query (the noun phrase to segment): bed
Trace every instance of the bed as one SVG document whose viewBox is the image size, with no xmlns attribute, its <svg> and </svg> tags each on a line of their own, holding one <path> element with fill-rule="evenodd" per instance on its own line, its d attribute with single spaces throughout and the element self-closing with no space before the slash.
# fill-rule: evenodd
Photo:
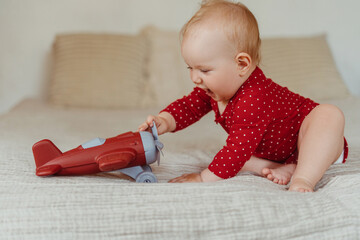
<svg viewBox="0 0 360 240">
<path fill-rule="evenodd" d="M 159 136 L 165 147 L 160 166 L 153 164 L 152 169 L 160 182 L 154 184 L 136 183 L 126 175 L 116 171 L 76 177 L 37 177 L 31 148 L 34 143 L 45 138 L 51 139 L 63 152 L 73 148 L 95 137 L 111 137 L 127 131 L 135 131 L 148 114 L 158 113 L 172 98 L 182 96 L 192 85 L 183 80 L 186 74 L 179 56 L 177 34 L 148 26 L 137 36 L 122 36 L 114 34 L 63 34 L 55 38 L 52 77 L 49 83 L 49 99 L 45 101 L 37 99 L 25 99 L 9 112 L 0 116 L 0 239 L 360 239 L 360 98 L 349 94 L 335 67 L 324 36 L 290 39 L 269 39 L 263 42 L 263 70 L 274 79 L 293 79 L 292 89 L 308 95 L 320 102 L 335 104 L 343 110 L 346 120 L 345 135 L 349 143 L 349 157 L 346 164 L 331 166 L 316 187 L 316 192 L 304 194 L 286 191 L 288 186 L 277 185 L 250 172 L 242 173 L 231 179 L 210 183 L 168 184 L 168 180 L 181 174 L 199 171 L 207 167 L 216 153 L 225 143 L 226 133 L 214 123 L 214 116 L 211 112 L 197 123 L 178 133 Z M 307 63 L 310 58 L 317 71 L 303 71 L 314 75 L 304 77 L 294 66 Z M 301 87 L 297 78 L 305 79 L 314 87 L 309 89 L 306 82 Z M 294 50 L 294 45 L 303 47 L 294 58 Z M 127 60 L 115 58 L 120 54 L 125 59 L 135 55 L 137 59 Z M 130 63 L 129 67 L 107 66 L 111 63 L 122 65 Z M 301 63 L 301 55 L 305 50 L 314 55 L 304 54 L 305 60 Z M 294 69 L 295 73 L 291 76 L 288 69 Z M 151 51 L 143 55 L 142 50 Z M 165 59 L 164 63 L 159 63 L 160 59 Z M 285 60 L 281 63 L 276 58 Z M 119 79 L 119 74 L 126 77 Z"/>
</svg>

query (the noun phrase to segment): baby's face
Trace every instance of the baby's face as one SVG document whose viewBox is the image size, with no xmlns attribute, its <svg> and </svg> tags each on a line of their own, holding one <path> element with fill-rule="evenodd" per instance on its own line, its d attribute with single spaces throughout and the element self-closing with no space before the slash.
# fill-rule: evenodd
<svg viewBox="0 0 360 240">
<path fill-rule="evenodd" d="M 211 30 L 208 28 L 203 28 L 191 32 L 184 36 L 181 49 L 183 57 L 190 71 L 190 76 L 193 82 L 199 87 L 205 90 L 208 95 L 212 97 L 216 101 L 226 103 L 232 98 L 240 87 L 242 83 L 238 73 L 239 68 L 235 60 L 237 52 L 225 35 L 221 30 Z"/>
</svg>

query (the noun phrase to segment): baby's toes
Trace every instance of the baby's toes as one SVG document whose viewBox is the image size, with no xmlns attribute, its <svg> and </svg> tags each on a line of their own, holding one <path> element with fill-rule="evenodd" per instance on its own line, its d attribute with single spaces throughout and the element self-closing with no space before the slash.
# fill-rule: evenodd
<svg viewBox="0 0 360 240">
<path fill-rule="evenodd" d="M 274 178 L 273 181 L 273 182 L 278 184 L 279 183 L 279 179 L 278 178 Z"/>
<path fill-rule="evenodd" d="M 262 171 L 263 176 L 267 177 L 271 172 L 272 171 L 268 168 L 263 168 Z"/>
<path fill-rule="evenodd" d="M 267 180 L 268 179 L 272 181 L 274 180 L 274 176 L 272 174 L 268 174 L 267 176 Z"/>
<path fill-rule="evenodd" d="M 287 178 L 283 180 L 284 184 L 285 185 L 286 185 L 290 182 L 290 178 Z"/>
<path fill-rule="evenodd" d="M 288 181 L 285 179 L 283 179 L 279 181 L 279 184 L 283 185 L 287 185 Z"/>
</svg>

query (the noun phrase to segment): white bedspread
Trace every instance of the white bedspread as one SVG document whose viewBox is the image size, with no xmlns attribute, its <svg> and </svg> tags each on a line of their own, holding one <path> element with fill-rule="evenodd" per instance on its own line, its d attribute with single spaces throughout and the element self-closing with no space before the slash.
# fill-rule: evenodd
<svg viewBox="0 0 360 240">
<path fill-rule="evenodd" d="M 224 131 L 212 121 L 214 117 L 212 112 L 198 123 L 179 133 L 159 136 L 165 146 L 160 167 L 153 163 L 152 168 L 160 181 L 156 184 L 138 184 L 118 172 L 104 173 L 90 176 L 41 178 L 35 175 L 35 166 L 31 149 L 34 143 L 45 138 L 51 139 L 62 151 L 67 151 L 94 137 L 108 138 L 127 131 L 134 131 L 149 113 L 155 113 L 160 109 L 140 110 L 114 110 L 68 109 L 57 108 L 36 100 L 25 100 L 10 112 L 0 117 L 0 239 L 103 239 L 107 238 L 126 239 L 360 239 L 360 99 L 351 97 L 347 99 L 331 101 L 342 108 L 346 117 L 346 134 L 350 147 L 349 158 L 347 164 L 332 166 L 316 187 L 316 192 L 305 194 L 286 191 L 287 186 L 278 185 L 250 173 L 243 173 L 234 178 L 213 183 L 168 184 L 168 180 L 180 174 L 203 170 L 211 161 L 213 156 L 225 143 L 226 136 Z"/>
</svg>

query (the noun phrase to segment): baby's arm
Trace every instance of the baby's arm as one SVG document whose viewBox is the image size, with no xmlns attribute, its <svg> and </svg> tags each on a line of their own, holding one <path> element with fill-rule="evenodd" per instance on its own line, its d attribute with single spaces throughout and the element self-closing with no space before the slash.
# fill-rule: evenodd
<svg viewBox="0 0 360 240">
<path fill-rule="evenodd" d="M 138 131 L 145 131 L 152 127 L 153 127 L 153 122 L 154 120 L 157 128 L 157 130 L 159 135 L 163 134 L 167 132 L 171 132 L 175 130 L 176 128 L 176 123 L 174 117 L 169 113 L 164 111 L 157 115 L 158 116 L 149 115 L 144 123 L 143 123 L 138 127 Z"/>
<path fill-rule="evenodd" d="M 145 131 L 149 129 L 154 124 L 152 123 L 154 120 L 158 129 L 158 135 L 163 134 L 167 132 L 173 132 L 181 130 L 194 123 L 199 120 L 212 109 L 211 106 L 211 98 L 206 94 L 204 90 L 196 87 L 189 95 L 175 101 L 168 106 L 163 110 L 157 116 L 149 115 L 146 121 L 138 127 L 138 131 Z"/>
<path fill-rule="evenodd" d="M 212 172 L 207 168 L 200 173 L 202 181 L 205 182 L 213 182 L 218 181 L 223 179 L 219 177 Z"/>
</svg>

